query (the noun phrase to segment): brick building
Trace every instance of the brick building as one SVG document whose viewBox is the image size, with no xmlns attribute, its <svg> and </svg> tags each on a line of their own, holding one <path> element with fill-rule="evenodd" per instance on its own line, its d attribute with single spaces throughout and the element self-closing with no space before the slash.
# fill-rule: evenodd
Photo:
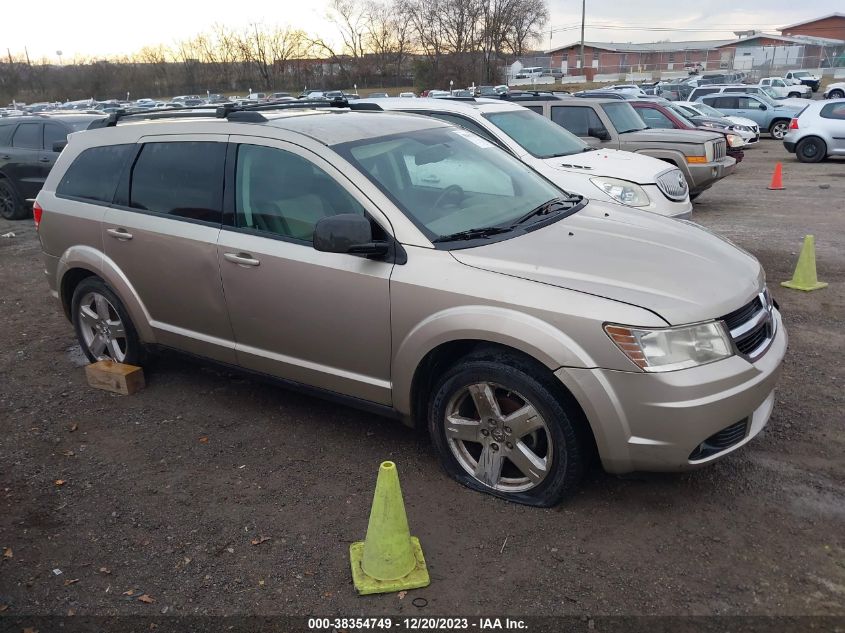
<svg viewBox="0 0 845 633">
<path fill-rule="evenodd" d="M 783 36 L 804 36 L 826 38 L 837 40 L 845 40 L 845 14 L 841 13 L 833 13 L 825 16 L 779 28 L 778 29 Z"/>
<path fill-rule="evenodd" d="M 636 72 L 665 71 L 681 71 L 687 66 L 699 65 L 704 68 L 719 68 L 723 61 L 719 46 L 732 42 L 733 40 L 637 43 L 584 42 L 584 72 L 580 66 L 580 42 L 553 49 L 545 53 L 551 58 L 550 65 L 555 70 L 559 69 L 569 75 L 587 74 L 588 75 Z"/>
</svg>

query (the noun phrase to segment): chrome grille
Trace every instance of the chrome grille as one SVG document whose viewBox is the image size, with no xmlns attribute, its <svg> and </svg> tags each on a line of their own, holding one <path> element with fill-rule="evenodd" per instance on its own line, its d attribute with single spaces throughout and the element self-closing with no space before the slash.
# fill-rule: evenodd
<svg viewBox="0 0 845 633">
<path fill-rule="evenodd" d="M 668 198 L 675 201 L 681 201 L 685 199 L 688 193 L 688 186 L 685 178 L 680 170 L 676 169 L 671 169 L 659 175 L 656 180 L 656 183 L 661 192 Z"/>
<path fill-rule="evenodd" d="M 726 156 L 727 148 L 727 144 L 725 139 L 721 139 L 714 142 L 714 160 L 720 160 Z"/>
<path fill-rule="evenodd" d="M 727 327 L 738 353 L 753 362 L 760 358 L 768 349 L 775 335 L 776 323 L 772 314 L 772 302 L 768 290 L 766 289 L 751 301 L 740 308 L 721 318 Z"/>
</svg>

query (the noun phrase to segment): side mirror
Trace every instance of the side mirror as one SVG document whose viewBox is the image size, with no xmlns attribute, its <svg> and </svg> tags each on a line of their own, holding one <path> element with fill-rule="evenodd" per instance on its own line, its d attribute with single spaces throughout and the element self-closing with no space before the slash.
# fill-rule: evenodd
<svg viewBox="0 0 845 633">
<path fill-rule="evenodd" d="M 767 105 L 762 103 L 758 104 L 759 110 L 763 111 L 767 110 Z"/>
<path fill-rule="evenodd" d="M 67 146 L 67 142 L 66 140 L 64 141 L 57 141 L 53 143 L 52 147 L 52 151 L 55 153 L 59 153 Z"/>
<path fill-rule="evenodd" d="M 370 221 L 360 214 L 341 214 L 322 218 L 316 224 L 313 236 L 313 245 L 316 250 L 323 252 L 373 255 L 385 255 L 388 251 L 388 243 L 383 241 L 374 242 Z"/>
<path fill-rule="evenodd" d="M 602 141 L 607 141 L 611 138 L 609 133 L 606 129 L 602 128 L 588 128 L 588 136 L 591 137 L 596 138 Z"/>
</svg>

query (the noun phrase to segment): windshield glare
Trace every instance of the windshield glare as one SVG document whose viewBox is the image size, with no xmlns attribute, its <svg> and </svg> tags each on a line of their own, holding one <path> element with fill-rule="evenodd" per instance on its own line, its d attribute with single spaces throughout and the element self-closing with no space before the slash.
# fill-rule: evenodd
<svg viewBox="0 0 845 633">
<path fill-rule="evenodd" d="M 487 113 L 482 115 L 524 149 L 537 158 L 548 158 L 579 153 L 589 149 L 589 145 L 562 127 L 537 113 L 526 109 Z"/>
<path fill-rule="evenodd" d="M 622 102 L 612 103 L 602 104 L 602 108 L 611 120 L 618 133 L 622 134 L 624 133 L 646 129 L 647 127 L 636 111 L 629 103 Z"/>
<path fill-rule="evenodd" d="M 338 145 L 333 148 L 348 160 L 392 200 L 431 240 L 471 229 L 511 225 L 530 211 L 551 200 L 567 195 L 500 148 L 468 131 L 450 127 L 428 129 L 375 138 L 369 138 Z"/>
</svg>

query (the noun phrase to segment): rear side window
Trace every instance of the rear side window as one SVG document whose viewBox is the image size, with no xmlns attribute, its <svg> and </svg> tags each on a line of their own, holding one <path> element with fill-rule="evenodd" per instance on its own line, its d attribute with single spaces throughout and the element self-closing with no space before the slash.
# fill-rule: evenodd
<svg viewBox="0 0 845 633">
<path fill-rule="evenodd" d="M 845 103 L 840 102 L 836 103 L 830 103 L 824 106 L 819 113 L 821 117 L 829 119 L 834 119 L 842 121 L 845 121 Z"/>
<path fill-rule="evenodd" d="M 721 96 L 708 101 L 715 109 L 738 109 L 738 97 L 734 96 Z"/>
<path fill-rule="evenodd" d="M 57 186 L 56 195 L 62 197 L 76 198 L 98 202 L 111 203 L 124 166 L 130 153 L 135 146 L 131 144 L 122 144 L 90 148 L 80 153 L 67 170 Z"/>
<path fill-rule="evenodd" d="M 12 134 L 15 128 L 15 124 L 4 124 L 0 123 L 0 146 L 10 146 L 11 144 Z"/>
<path fill-rule="evenodd" d="M 38 123 L 24 123 L 19 125 L 13 136 L 13 146 L 17 148 L 28 149 L 42 149 L 42 124 Z"/>
<path fill-rule="evenodd" d="M 218 142 L 190 142 L 145 143 L 133 168 L 130 185 L 129 206 L 140 210 L 214 223 L 222 223 L 222 197 L 226 144 Z"/>
<path fill-rule="evenodd" d="M 593 109 L 589 107 L 577 106 L 551 106 L 551 120 L 577 136 L 588 137 L 590 128 L 604 130 L 605 127 Z"/>
<path fill-rule="evenodd" d="M 720 90 L 720 88 L 699 88 L 695 90 L 695 99 L 703 95 L 718 93 Z"/>
</svg>

